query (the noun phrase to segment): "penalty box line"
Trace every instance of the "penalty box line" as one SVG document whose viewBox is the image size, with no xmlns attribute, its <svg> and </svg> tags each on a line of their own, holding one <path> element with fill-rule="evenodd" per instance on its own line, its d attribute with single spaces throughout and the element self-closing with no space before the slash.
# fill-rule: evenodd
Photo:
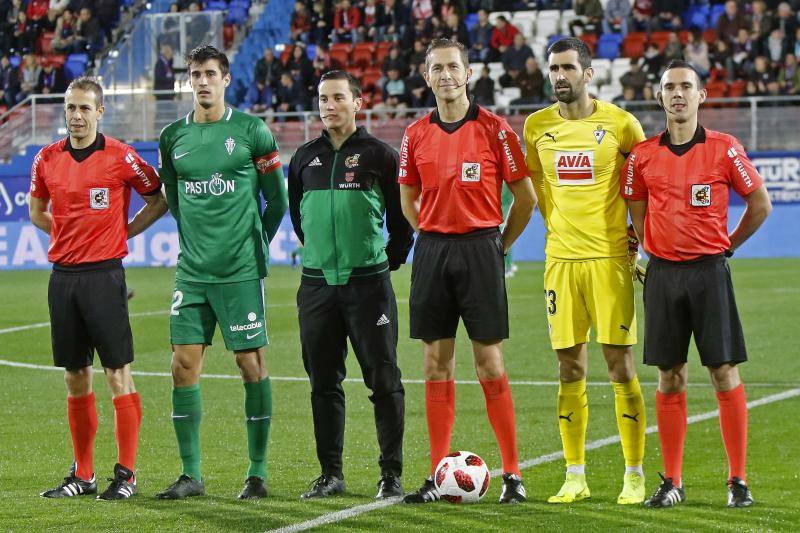
<svg viewBox="0 0 800 533">
<path fill-rule="evenodd" d="M 379 509 L 388 507 L 402 502 L 402 497 L 394 497 L 388 499 L 373 502 L 322 515 L 314 519 L 272 530 L 269 532 L 276 533 L 290 533 L 307 530 L 343 521 Z M 800 388 L 795 388 L 747 402 L 747 408 L 750 409 L 800 396 Z M 520 469 L 526 469 L 539 465 L 552 462 L 563 458 L 563 451 L 557 451 L 521 462 Z M 594 450 L 620 442 L 619 434 L 587 443 L 585 447 L 586 451 Z M 687 424 L 693 424 L 718 417 L 719 413 L 718 409 L 687 417 Z M 646 428 L 646 434 L 657 433 L 657 426 L 650 426 Z M 491 476 L 496 477 L 502 473 L 500 469 L 491 470 Z"/>
</svg>

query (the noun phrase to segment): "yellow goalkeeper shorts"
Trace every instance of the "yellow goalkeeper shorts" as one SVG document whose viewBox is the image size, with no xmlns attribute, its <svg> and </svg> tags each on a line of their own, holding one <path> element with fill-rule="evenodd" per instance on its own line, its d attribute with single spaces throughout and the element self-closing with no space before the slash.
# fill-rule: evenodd
<svg viewBox="0 0 800 533">
<path fill-rule="evenodd" d="M 545 265 L 544 288 L 549 334 L 553 349 L 564 349 L 589 341 L 590 327 L 595 329 L 597 342 L 604 344 L 621 345 L 632 345 L 637 343 L 634 292 L 630 262 L 627 256 L 580 261 L 547 261 Z"/>
</svg>

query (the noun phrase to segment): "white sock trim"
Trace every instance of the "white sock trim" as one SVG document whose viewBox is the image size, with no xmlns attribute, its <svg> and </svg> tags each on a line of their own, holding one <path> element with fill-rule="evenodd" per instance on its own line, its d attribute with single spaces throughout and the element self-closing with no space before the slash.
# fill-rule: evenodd
<svg viewBox="0 0 800 533">
<path fill-rule="evenodd" d="M 630 473 L 636 473 L 641 476 L 643 477 L 644 475 L 642 465 L 637 465 L 635 466 L 626 466 L 626 475 Z"/>
<path fill-rule="evenodd" d="M 585 466 L 584 464 L 580 464 L 578 465 L 569 465 L 567 468 L 567 473 L 571 473 L 581 475 L 585 475 Z"/>
</svg>

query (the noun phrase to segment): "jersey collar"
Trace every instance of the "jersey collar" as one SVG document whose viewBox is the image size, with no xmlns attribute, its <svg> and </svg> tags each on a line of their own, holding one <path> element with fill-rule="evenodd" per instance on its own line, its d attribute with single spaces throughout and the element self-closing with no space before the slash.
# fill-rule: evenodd
<svg viewBox="0 0 800 533">
<path fill-rule="evenodd" d="M 447 123 L 442 121 L 439 115 L 437 107 L 432 113 L 430 119 L 430 123 L 438 125 L 441 129 L 450 134 L 456 131 L 467 122 L 473 120 L 477 120 L 479 112 L 479 106 L 473 100 L 470 105 L 466 114 L 460 121 L 453 123 Z"/>
<path fill-rule="evenodd" d="M 231 107 L 226 107 L 226 111 L 223 116 L 223 118 L 216 122 L 222 122 L 222 121 L 226 122 L 230 121 L 232 115 L 232 111 L 233 111 Z M 185 115 L 185 125 L 195 124 L 194 117 L 194 109 Z"/>
<path fill-rule="evenodd" d="M 681 156 L 689 152 L 693 146 L 699 143 L 705 143 L 706 139 L 706 133 L 704 128 L 698 124 L 697 129 L 692 139 L 687 143 L 679 145 L 672 145 L 668 131 L 664 131 L 659 141 L 659 146 L 665 146 L 677 156 Z"/>
<path fill-rule="evenodd" d="M 63 151 L 67 151 L 70 153 L 74 160 L 80 163 L 92 155 L 95 151 L 104 150 L 106 144 L 104 135 L 102 133 L 98 132 L 94 141 L 92 144 L 85 148 L 79 149 L 74 148 L 71 144 L 69 135 L 67 137 L 64 144 Z"/>
</svg>

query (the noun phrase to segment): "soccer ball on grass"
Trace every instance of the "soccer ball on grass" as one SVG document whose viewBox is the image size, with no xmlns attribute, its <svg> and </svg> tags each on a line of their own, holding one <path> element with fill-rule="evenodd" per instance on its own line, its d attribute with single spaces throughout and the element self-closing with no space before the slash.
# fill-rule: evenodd
<svg viewBox="0 0 800 533">
<path fill-rule="evenodd" d="M 441 460 L 435 469 L 434 482 L 442 498 L 451 503 L 472 503 L 477 502 L 484 496 L 488 489 L 490 481 L 489 469 L 480 456 L 468 451 L 458 451 L 448 455 Z"/>
</svg>

